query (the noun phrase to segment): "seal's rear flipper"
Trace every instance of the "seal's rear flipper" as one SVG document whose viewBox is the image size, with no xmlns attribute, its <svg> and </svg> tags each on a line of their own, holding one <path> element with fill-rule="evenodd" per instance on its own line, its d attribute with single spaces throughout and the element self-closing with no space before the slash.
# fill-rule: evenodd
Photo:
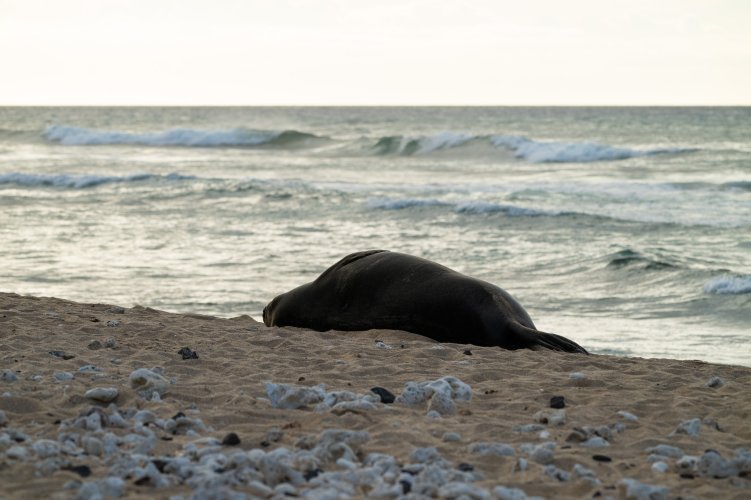
<svg viewBox="0 0 751 500">
<path fill-rule="evenodd" d="M 520 347 L 535 350 L 539 350 L 539 348 L 545 348 L 556 351 L 560 351 L 576 353 L 589 354 L 586 350 L 573 341 L 559 335 L 543 332 L 529 328 L 514 322 L 511 327 L 519 340 Z"/>
</svg>

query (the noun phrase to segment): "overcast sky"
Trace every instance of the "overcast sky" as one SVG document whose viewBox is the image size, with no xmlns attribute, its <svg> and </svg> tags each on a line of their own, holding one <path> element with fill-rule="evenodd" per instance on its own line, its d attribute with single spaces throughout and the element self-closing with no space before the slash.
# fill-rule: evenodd
<svg viewBox="0 0 751 500">
<path fill-rule="evenodd" d="M 652 105 L 751 105 L 751 0 L 395 0 L 179 0 L 0 0 L 0 104 L 247 105 Z"/>
</svg>

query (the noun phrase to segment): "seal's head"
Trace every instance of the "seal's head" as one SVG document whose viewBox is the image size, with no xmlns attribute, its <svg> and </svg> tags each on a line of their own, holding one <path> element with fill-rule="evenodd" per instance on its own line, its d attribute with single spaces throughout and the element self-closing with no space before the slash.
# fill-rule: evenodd
<svg viewBox="0 0 751 500">
<path fill-rule="evenodd" d="M 281 297 L 281 295 L 276 297 L 270 302 L 266 305 L 263 311 L 263 321 L 266 326 L 272 326 L 273 315 L 274 309 Z"/>
</svg>

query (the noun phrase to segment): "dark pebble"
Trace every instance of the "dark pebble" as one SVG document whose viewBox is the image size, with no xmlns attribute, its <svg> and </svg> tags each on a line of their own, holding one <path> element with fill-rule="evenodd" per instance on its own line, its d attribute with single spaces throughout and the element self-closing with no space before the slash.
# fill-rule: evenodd
<svg viewBox="0 0 751 500">
<path fill-rule="evenodd" d="M 472 355 L 472 351 L 468 349 L 467 349 L 463 351 L 463 354 L 468 355 Z"/>
<path fill-rule="evenodd" d="M 160 473 L 164 473 L 165 468 L 168 463 L 167 461 L 159 459 L 153 459 L 152 462 L 158 470 Z"/>
<path fill-rule="evenodd" d="M 375 387 L 370 390 L 376 394 L 380 397 L 382 403 L 387 404 L 392 404 L 395 400 L 395 395 L 386 389 L 381 387 Z"/>
<path fill-rule="evenodd" d="M 53 356 L 54 357 L 61 358 L 65 360 L 67 360 L 75 358 L 75 355 L 69 354 L 68 354 L 63 351 L 53 350 L 55 351 L 49 351 L 49 354 Z"/>
<path fill-rule="evenodd" d="M 304 477 L 306 481 L 310 481 L 312 479 L 316 477 L 322 472 L 323 472 L 321 469 L 317 468 L 312 470 L 305 472 Z"/>
<path fill-rule="evenodd" d="M 182 412 L 178 412 L 171 418 L 174 420 L 178 420 L 176 419 L 181 418 L 185 417 L 185 414 Z"/>
<path fill-rule="evenodd" d="M 405 495 L 409 494 L 412 486 L 410 482 L 405 480 L 401 480 L 400 483 L 402 487 L 403 493 Z"/>
<path fill-rule="evenodd" d="M 564 396 L 553 396 L 550 400 L 550 407 L 554 409 L 560 409 L 565 408 L 565 400 Z"/>
<path fill-rule="evenodd" d="M 457 469 L 463 472 L 470 472 L 474 470 L 474 466 L 470 464 L 466 463 L 460 463 L 457 467 Z"/>
<path fill-rule="evenodd" d="M 596 461 L 603 462 L 612 462 L 612 458 L 608 456 L 597 454 L 592 456 L 592 459 Z"/>
<path fill-rule="evenodd" d="M 190 359 L 198 359 L 199 357 L 197 353 L 189 348 L 190 347 L 182 347 L 178 352 L 182 357 L 183 360 Z"/>
<path fill-rule="evenodd" d="M 234 446 L 239 445 L 241 441 L 240 440 L 239 436 L 235 433 L 234 432 L 230 432 L 230 433 L 226 435 L 222 441 L 222 445 L 229 446 Z"/>
<path fill-rule="evenodd" d="M 681 473 L 680 476 L 681 478 L 686 479 L 694 479 L 694 475 L 691 473 Z"/>
<path fill-rule="evenodd" d="M 79 465 L 77 466 L 64 467 L 63 470 L 74 472 L 78 474 L 82 477 L 87 477 L 91 475 L 91 470 L 89 466 L 85 465 Z"/>
</svg>

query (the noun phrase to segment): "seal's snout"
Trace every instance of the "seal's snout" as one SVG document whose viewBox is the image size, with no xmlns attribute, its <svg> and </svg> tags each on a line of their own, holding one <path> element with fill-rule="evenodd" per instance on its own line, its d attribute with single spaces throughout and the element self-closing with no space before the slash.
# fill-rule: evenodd
<svg viewBox="0 0 751 500">
<path fill-rule="evenodd" d="M 268 309 L 269 309 L 269 305 L 267 305 L 263 310 L 263 321 L 266 326 L 271 326 L 270 324 L 270 320 L 269 316 L 270 316 Z"/>
</svg>

